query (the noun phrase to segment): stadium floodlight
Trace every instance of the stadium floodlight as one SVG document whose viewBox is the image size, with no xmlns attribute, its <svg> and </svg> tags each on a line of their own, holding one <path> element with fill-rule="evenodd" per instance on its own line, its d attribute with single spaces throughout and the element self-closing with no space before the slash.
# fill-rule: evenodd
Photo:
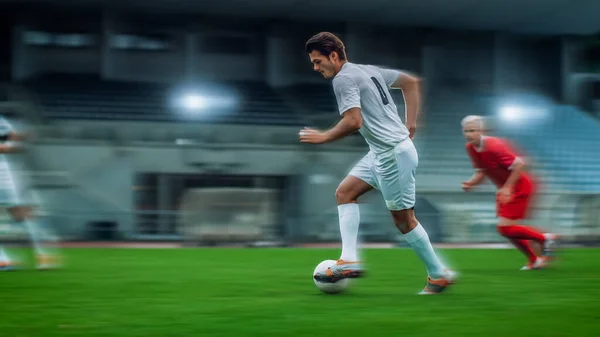
<svg viewBox="0 0 600 337">
<path fill-rule="evenodd" d="M 519 124 L 538 125 L 545 122 L 548 118 L 549 111 L 545 108 L 546 107 L 533 105 L 529 106 L 511 105 L 508 105 L 500 107 L 499 112 L 499 116 L 500 120 L 508 124 L 514 125 L 515 123 Z"/>
<path fill-rule="evenodd" d="M 505 121 L 510 122 L 514 122 L 523 119 L 524 110 L 520 107 L 515 105 L 509 105 L 500 108 L 500 118 Z"/>
<path fill-rule="evenodd" d="M 497 102 L 496 109 L 498 122 L 512 128 L 517 127 L 532 130 L 547 124 L 553 118 L 552 114 L 554 103 L 545 96 L 536 94 L 513 94 L 500 98 Z"/>
<path fill-rule="evenodd" d="M 182 101 L 185 108 L 191 110 L 198 110 L 204 108 L 206 105 L 206 99 L 203 97 L 199 95 L 195 94 L 189 94 L 184 96 Z"/>
<path fill-rule="evenodd" d="M 227 88 L 199 86 L 193 87 L 185 87 L 175 88 L 169 97 L 169 104 L 173 109 L 172 111 L 177 114 L 180 118 L 191 120 L 202 120 L 218 118 L 223 118 L 228 115 L 234 114 L 238 106 L 239 98 L 233 91 Z"/>
</svg>

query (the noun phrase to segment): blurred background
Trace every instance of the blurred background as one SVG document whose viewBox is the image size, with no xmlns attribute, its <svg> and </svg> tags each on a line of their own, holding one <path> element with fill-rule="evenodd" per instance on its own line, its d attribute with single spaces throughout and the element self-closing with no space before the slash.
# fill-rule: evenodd
<svg viewBox="0 0 600 337">
<path fill-rule="evenodd" d="M 417 215 L 435 243 L 476 243 L 505 242 L 495 231 L 495 194 L 491 183 L 470 194 L 463 193 L 460 184 L 474 173 L 464 149 L 460 120 L 469 113 L 488 116 L 493 134 L 511 138 L 531 159 L 531 169 L 544 184 L 531 223 L 563 234 L 570 243 L 592 244 L 600 237 L 600 30 L 599 1 L 534 0 L 526 1 L 421 0 L 417 2 L 371 1 L 225 0 L 216 2 L 185 0 L 122 1 L 100 0 L 0 0 L 0 114 L 36 135 L 20 158 L 24 164 L 20 174 L 36 191 L 42 201 L 40 213 L 62 241 L 148 241 L 190 245 L 240 244 L 247 245 L 293 245 L 340 242 L 334 190 L 353 164 L 369 150 L 359 134 L 333 144 L 313 147 L 298 143 L 297 132 L 304 126 L 327 128 L 339 119 L 331 83 L 313 70 L 304 49 L 304 41 L 319 31 L 332 31 L 344 40 L 350 61 L 410 71 L 424 78 L 424 105 L 415 142 L 420 158 L 417 180 Z M 373 191 L 361 201 L 361 234 L 364 242 L 398 244 L 402 242 L 379 194 Z M 25 233 L 4 230 L 5 240 L 17 239 Z M 399 90 L 394 97 L 404 119 L 403 97 Z"/>
</svg>

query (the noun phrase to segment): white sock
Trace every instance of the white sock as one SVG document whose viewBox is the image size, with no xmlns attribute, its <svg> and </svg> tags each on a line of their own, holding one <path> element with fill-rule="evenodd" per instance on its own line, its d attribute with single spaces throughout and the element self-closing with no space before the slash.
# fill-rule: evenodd
<svg viewBox="0 0 600 337">
<path fill-rule="evenodd" d="M 35 253 L 38 255 L 45 255 L 45 251 L 43 247 L 42 233 L 40 228 L 34 220 L 24 220 L 23 223 L 29 233 Z"/>
<path fill-rule="evenodd" d="M 9 263 L 10 263 L 10 260 L 4 249 L 1 246 L 0 249 L 0 264 Z"/>
<path fill-rule="evenodd" d="M 403 236 L 407 242 L 425 264 L 429 276 L 433 279 L 437 279 L 443 277 L 445 274 L 446 268 L 440 260 L 434 250 L 432 246 L 427 233 L 419 222 L 416 227 L 408 233 Z"/>
<path fill-rule="evenodd" d="M 339 224 L 342 241 L 342 252 L 340 258 L 346 261 L 358 261 L 357 243 L 358 237 L 358 232 L 360 220 L 359 206 L 355 203 L 349 203 L 349 204 L 338 205 Z"/>
</svg>

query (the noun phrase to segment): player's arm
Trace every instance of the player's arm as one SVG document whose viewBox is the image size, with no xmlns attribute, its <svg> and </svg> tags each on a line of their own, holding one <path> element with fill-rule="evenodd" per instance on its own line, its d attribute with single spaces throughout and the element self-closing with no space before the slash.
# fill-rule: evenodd
<svg viewBox="0 0 600 337">
<path fill-rule="evenodd" d="M 467 153 L 475 170 L 475 172 L 469 180 L 463 182 L 462 185 L 463 190 L 468 191 L 474 187 L 481 184 L 485 181 L 486 176 L 485 171 L 481 166 L 477 159 L 473 155 L 467 147 Z"/>
<path fill-rule="evenodd" d="M 494 146 L 492 151 L 497 158 L 498 163 L 503 166 L 510 171 L 510 174 L 502 188 L 512 190 L 512 189 L 521 176 L 525 169 L 526 164 L 522 157 L 518 157 L 515 153 L 508 145 L 501 141 L 498 141 Z"/>
<path fill-rule="evenodd" d="M 0 144 L 0 154 L 5 154 L 16 153 L 21 151 L 21 148 L 18 146 L 11 144 Z"/>
<path fill-rule="evenodd" d="M 19 144 L 14 142 L 8 141 L 9 142 L 4 142 L 0 143 L 0 154 L 4 154 L 17 153 L 22 151 L 24 149 Z"/>
<path fill-rule="evenodd" d="M 0 154 L 15 153 L 20 152 L 22 149 L 18 142 L 26 139 L 25 135 L 11 131 L 6 133 L 0 134 Z"/>
<path fill-rule="evenodd" d="M 486 177 L 485 174 L 482 169 L 477 169 L 471 178 L 467 181 L 465 183 L 472 187 L 482 184 L 485 180 Z"/>
<path fill-rule="evenodd" d="M 414 76 L 401 72 L 396 80 L 392 85 L 392 88 L 398 88 L 402 90 L 405 101 L 405 123 L 410 133 L 412 139 L 416 130 L 417 120 L 420 109 L 421 94 L 420 93 L 420 79 Z"/>
<path fill-rule="evenodd" d="M 0 117 L 0 153 L 4 154 L 9 153 L 20 152 L 21 148 L 19 145 L 20 142 L 26 139 L 25 134 L 20 133 L 15 130 L 10 122 L 1 116 Z"/>
<path fill-rule="evenodd" d="M 405 102 L 405 123 L 410 133 L 412 139 L 416 130 L 418 116 L 420 112 L 421 96 L 421 79 L 414 75 L 401 71 L 385 69 L 381 69 L 381 73 L 385 80 L 388 87 L 402 90 Z"/>
<path fill-rule="evenodd" d="M 311 143 L 326 143 L 335 141 L 351 134 L 361 128 L 362 124 L 361 108 L 360 95 L 360 91 L 353 79 L 347 76 L 339 76 L 333 79 L 333 85 L 334 91 L 338 105 L 339 112 L 343 118 L 332 128 L 324 132 L 317 132 L 316 130 L 306 129 L 301 131 L 301 141 Z"/>
<path fill-rule="evenodd" d="M 334 127 L 330 129 L 325 132 L 326 140 L 325 142 L 332 142 L 347 136 L 353 133 L 361 128 L 362 124 L 362 119 L 361 112 L 360 108 L 354 108 L 350 109 L 343 113 L 343 117 Z"/>
<path fill-rule="evenodd" d="M 343 118 L 332 128 L 323 132 L 309 128 L 305 128 L 299 132 L 300 141 L 304 143 L 321 144 L 335 141 L 348 135 L 361 128 L 362 120 L 360 108 L 352 108 L 343 114 Z"/>
<path fill-rule="evenodd" d="M 508 188 L 512 190 L 512 189 L 521 176 L 521 175 L 525 169 L 526 164 L 525 163 L 520 157 L 517 157 L 513 163 L 509 168 L 511 172 L 504 185 L 504 187 Z"/>
<path fill-rule="evenodd" d="M 8 141 L 17 142 L 25 141 L 25 140 L 29 138 L 29 137 L 27 134 L 18 132 L 20 133 L 18 133 L 13 131 L 8 134 Z"/>
</svg>

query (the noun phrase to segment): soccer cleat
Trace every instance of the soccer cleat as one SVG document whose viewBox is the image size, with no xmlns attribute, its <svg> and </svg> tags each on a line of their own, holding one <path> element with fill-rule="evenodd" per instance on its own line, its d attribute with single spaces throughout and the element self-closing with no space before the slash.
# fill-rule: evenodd
<svg viewBox="0 0 600 337">
<path fill-rule="evenodd" d="M 425 288 L 418 295 L 432 295 L 441 293 L 448 288 L 448 287 L 456 282 L 458 275 L 455 271 L 447 270 L 446 274 L 444 277 L 437 279 L 433 279 L 428 276 L 427 279 L 427 284 Z"/>
<path fill-rule="evenodd" d="M 318 273 L 313 276 L 315 280 L 319 282 L 330 283 L 334 283 L 340 280 L 348 278 L 358 278 L 363 276 L 364 272 L 360 264 L 360 262 L 356 261 L 352 262 L 346 261 L 339 259 L 335 265 L 329 268 L 323 273 Z"/>
<path fill-rule="evenodd" d="M 549 263 L 549 261 L 554 259 L 555 257 L 557 241 L 559 240 L 559 238 L 557 234 L 549 233 L 544 233 L 545 239 L 542 250 L 542 257 L 544 257 Z"/>
<path fill-rule="evenodd" d="M 529 270 L 542 269 L 546 267 L 547 267 L 549 261 L 548 258 L 544 257 L 538 257 L 534 263 L 530 262 L 528 263 L 519 270 L 521 271 L 525 271 Z"/>
<path fill-rule="evenodd" d="M 45 270 L 56 269 L 60 267 L 60 265 L 58 257 L 53 255 L 38 255 L 37 258 L 37 269 L 40 270 Z"/>
<path fill-rule="evenodd" d="M 13 271 L 17 269 L 18 269 L 18 264 L 13 261 L 3 261 L 5 262 L 0 262 L 0 272 L 5 271 Z"/>
<path fill-rule="evenodd" d="M 15 269 L 13 265 L 9 263 L 1 263 L 0 266 L 0 272 L 5 271 L 13 271 Z"/>
</svg>

